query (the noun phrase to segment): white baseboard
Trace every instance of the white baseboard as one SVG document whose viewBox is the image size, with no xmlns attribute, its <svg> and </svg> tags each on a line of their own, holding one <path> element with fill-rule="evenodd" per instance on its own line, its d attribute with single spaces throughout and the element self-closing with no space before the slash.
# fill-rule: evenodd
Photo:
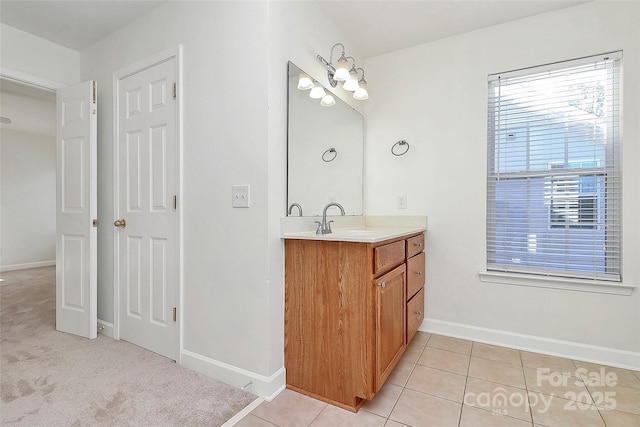
<svg viewBox="0 0 640 427">
<path fill-rule="evenodd" d="M 104 321 L 100 319 L 97 320 L 98 325 L 97 329 L 99 334 L 100 333 L 111 338 L 115 338 L 114 331 L 114 326 L 112 323 Z"/>
<path fill-rule="evenodd" d="M 284 366 L 269 377 L 264 376 L 194 353 L 187 350 L 182 350 L 181 355 L 181 365 L 238 388 L 241 388 L 258 396 L 267 401 L 271 401 L 281 392 L 286 388 L 286 378 Z"/>
<path fill-rule="evenodd" d="M 425 318 L 419 329 L 421 331 L 516 349 L 605 365 L 635 370 L 640 370 L 640 352 L 635 352 L 554 339 L 468 325 L 432 319 Z"/>
<path fill-rule="evenodd" d="M 0 266 L 0 272 L 12 271 L 43 267 L 50 266 L 56 266 L 56 260 L 50 260 L 48 261 L 43 261 L 26 263 Z"/>
</svg>

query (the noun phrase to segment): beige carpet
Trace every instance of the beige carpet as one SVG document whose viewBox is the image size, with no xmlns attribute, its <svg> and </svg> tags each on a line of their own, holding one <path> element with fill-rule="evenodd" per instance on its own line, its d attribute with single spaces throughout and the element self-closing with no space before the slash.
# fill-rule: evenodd
<svg viewBox="0 0 640 427">
<path fill-rule="evenodd" d="M 255 396 L 179 366 L 170 360 L 126 342 L 114 340 L 99 334 L 97 339 L 90 340 L 55 331 L 55 266 L 3 273 L 0 285 L 0 312 L 1 360 L 0 369 L 1 425 L 6 426 L 91 426 L 95 425 L 168 426 L 219 426 L 254 400 Z"/>
</svg>

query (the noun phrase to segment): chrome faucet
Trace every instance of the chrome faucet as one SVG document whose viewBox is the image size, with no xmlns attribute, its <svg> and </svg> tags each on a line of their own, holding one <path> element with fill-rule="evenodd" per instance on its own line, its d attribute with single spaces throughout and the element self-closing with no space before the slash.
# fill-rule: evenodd
<svg viewBox="0 0 640 427">
<path fill-rule="evenodd" d="M 300 204 L 296 203 L 292 203 L 289 208 L 288 211 L 288 213 L 289 217 L 292 213 L 293 208 L 296 207 L 299 209 L 299 215 L 297 216 L 301 216 L 303 215 L 302 210 L 302 208 Z"/>
<path fill-rule="evenodd" d="M 330 202 L 324 207 L 322 221 L 323 222 L 315 221 L 318 225 L 316 232 L 316 234 L 332 234 L 331 225 L 332 220 L 328 222 L 326 220 L 326 214 L 328 207 L 335 206 L 339 208 L 343 217 L 345 212 L 342 206 L 338 203 L 334 202 Z"/>
</svg>

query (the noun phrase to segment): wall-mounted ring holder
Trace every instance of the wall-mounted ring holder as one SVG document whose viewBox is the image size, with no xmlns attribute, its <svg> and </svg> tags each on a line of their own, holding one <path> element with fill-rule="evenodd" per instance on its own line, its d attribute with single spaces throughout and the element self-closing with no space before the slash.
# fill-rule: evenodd
<svg viewBox="0 0 640 427">
<path fill-rule="evenodd" d="M 335 148 L 330 148 L 324 152 L 322 156 L 322 160 L 325 162 L 330 162 L 334 160 L 337 156 L 337 152 Z"/>
<path fill-rule="evenodd" d="M 401 140 L 397 142 L 392 146 L 391 151 L 394 156 L 401 156 L 407 153 L 408 152 L 410 147 L 408 142 L 405 140 Z M 403 149 L 404 145 L 406 148 Z"/>
</svg>

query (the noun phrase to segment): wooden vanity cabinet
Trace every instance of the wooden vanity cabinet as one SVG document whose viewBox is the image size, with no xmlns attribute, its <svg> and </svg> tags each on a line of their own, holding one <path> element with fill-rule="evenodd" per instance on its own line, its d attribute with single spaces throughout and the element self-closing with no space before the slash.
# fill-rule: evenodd
<svg viewBox="0 0 640 427">
<path fill-rule="evenodd" d="M 424 242 L 422 234 L 375 243 L 290 239 L 285 240 L 285 360 L 287 388 L 356 412 L 364 402 L 373 398 L 382 386 L 402 356 L 411 337 L 408 331 L 419 328 L 418 316 L 411 317 L 411 323 L 407 321 L 408 312 L 425 311 L 416 306 L 422 293 L 418 290 L 408 297 L 409 268 L 422 272 L 422 281 L 424 285 L 424 256 L 422 269 L 411 265 L 420 263 L 413 246 L 410 240 L 418 236 L 420 242 Z"/>
</svg>

